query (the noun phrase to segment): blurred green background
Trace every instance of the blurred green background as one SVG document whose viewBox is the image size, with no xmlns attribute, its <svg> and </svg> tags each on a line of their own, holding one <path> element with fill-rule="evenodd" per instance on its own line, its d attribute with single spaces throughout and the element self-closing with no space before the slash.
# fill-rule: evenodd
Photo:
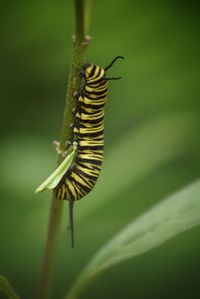
<svg viewBox="0 0 200 299">
<path fill-rule="evenodd" d="M 87 60 L 105 67 L 116 55 L 123 55 L 126 59 L 115 64 L 109 74 L 123 77 L 121 81 L 110 82 L 109 102 L 106 107 L 105 130 L 105 159 L 101 176 L 95 190 L 86 198 L 75 205 L 75 223 L 76 243 L 74 251 L 70 247 L 70 242 L 67 230 L 68 217 L 67 204 L 64 213 L 62 229 L 55 273 L 54 298 L 61 298 L 96 251 L 117 232 L 132 220 L 168 195 L 198 178 L 200 172 L 199 99 L 200 87 L 199 80 L 200 58 L 200 5 L 195 1 L 131 1 L 97 0 L 91 31 L 92 40 L 89 46 Z M 0 273 L 8 278 L 18 293 L 24 298 L 34 299 L 46 234 L 50 201 L 50 193 L 46 192 L 36 196 L 33 191 L 54 168 L 56 163 L 56 156 L 51 141 L 59 138 L 64 105 L 68 70 L 71 54 L 71 36 L 73 32 L 73 1 L 29 1 L 11 1 L 2 3 L 1 32 L 1 112 L 1 141 L 0 154 L 1 158 L 0 205 Z M 199 237 L 200 229 L 197 228 L 187 232 L 144 255 L 114 267 L 102 275 L 82 294 L 81 298 L 137 298 L 141 299 L 178 298 L 199 298 L 199 286 L 200 246 Z"/>
</svg>

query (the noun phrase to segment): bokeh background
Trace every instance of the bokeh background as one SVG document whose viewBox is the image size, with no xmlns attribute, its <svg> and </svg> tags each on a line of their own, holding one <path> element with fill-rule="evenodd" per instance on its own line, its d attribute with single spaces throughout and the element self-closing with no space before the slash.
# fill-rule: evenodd
<svg viewBox="0 0 200 299">
<path fill-rule="evenodd" d="M 117 62 L 109 74 L 124 77 L 119 81 L 111 81 L 109 101 L 106 107 L 105 132 L 105 159 L 102 173 L 96 188 L 89 196 L 76 204 L 75 211 L 76 246 L 72 251 L 67 230 L 68 217 L 67 204 L 65 208 L 56 266 L 54 289 L 54 298 L 61 298 L 93 255 L 107 241 L 128 223 L 170 194 L 197 179 L 200 172 L 199 99 L 200 89 L 199 79 L 200 59 L 200 6 L 197 1 L 166 0 L 162 1 L 107 1 L 97 1 L 91 30 L 92 41 L 89 46 L 87 60 L 105 67 L 117 55 L 124 55 L 126 60 Z M 18 293 L 24 298 L 34 298 L 45 240 L 50 202 L 50 193 L 46 192 L 40 195 L 34 195 L 34 189 L 54 169 L 56 162 L 55 152 L 51 144 L 52 140 L 59 139 L 65 97 L 67 77 L 71 53 L 71 36 L 73 32 L 73 1 L 37 1 L 11 1 L 2 3 L 0 59 L 1 63 L 1 140 L 0 155 L 1 159 L 0 200 L 0 273 L 8 278 Z M 196 228 L 183 234 L 146 254 L 112 268 L 102 275 L 82 294 L 81 298 L 138 298 L 142 299 L 177 298 L 199 298 L 200 260 L 200 244 L 199 237 L 200 229 Z"/>
</svg>

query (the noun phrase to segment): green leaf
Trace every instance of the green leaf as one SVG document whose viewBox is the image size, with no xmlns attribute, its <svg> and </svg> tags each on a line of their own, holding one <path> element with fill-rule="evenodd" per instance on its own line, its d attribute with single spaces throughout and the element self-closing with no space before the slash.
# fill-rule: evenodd
<svg viewBox="0 0 200 299">
<path fill-rule="evenodd" d="M 184 231 L 185 231 L 200 224 L 200 180 L 172 195 L 131 223 L 120 232 L 97 253 L 82 273 L 82 274 L 74 285 L 66 298 L 67 299 L 77 298 L 82 289 L 86 287 L 95 276 L 112 266 L 131 258 L 144 253 L 152 249 Z"/>
<path fill-rule="evenodd" d="M 20 299 L 20 298 L 15 292 L 8 281 L 4 276 L 0 275 L 0 292 L 4 294 L 7 298 L 12 299 Z"/>
<path fill-rule="evenodd" d="M 71 164 L 74 158 L 76 150 L 76 146 L 74 144 L 70 149 L 69 153 L 66 157 L 56 169 L 35 191 L 35 193 L 38 193 L 43 191 L 46 189 L 54 189 L 60 181 L 65 173 L 67 171 Z"/>
</svg>

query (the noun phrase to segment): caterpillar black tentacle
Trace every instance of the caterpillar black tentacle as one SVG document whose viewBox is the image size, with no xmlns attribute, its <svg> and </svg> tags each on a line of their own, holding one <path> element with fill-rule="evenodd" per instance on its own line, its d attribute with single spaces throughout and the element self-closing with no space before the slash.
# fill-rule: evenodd
<svg viewBox="0 0 200 299">
<path fill-rule="evenodd" d="M 124 57 L 122 56 L 119 56 L 115 57 L 111 63 L 106 67 L 103 69 L 106 71 L 110 68 L 111 68 L 113 64 L 114 64 L 117 59 L 124 59 Z"/>
<path fill-rule="evenodd" d="M 78 107 L 75 117 L 75 121 L 73 125 L 74 141 L 77 141 L 77 149 L 76 156 L 70 168 L 66 172 L 56 187 L 54 191 L 58 199 L 64 200 L 64 199 L 69 201 L 70 216 L 70 224 L 72 243 L 72 248 L 74 243 L 73 226 L 73 202 L 82 198 L 92 190 L 99 176 L 103 159 L 104 141 L 104 106 L 107 100 L 108 86 L 108 80 L 115 80 L 120 79 L 120 77 L 112 78 L 106 78 L 106 72 L 114 63 L 119 58 L 123 59 L 123 56 L 117 56 L 107 67 L 102 68 L 94 64 L 86 64 L 82 69 L 80 73 L 85 80 L 84 84 L 76 94 L 78 94 Z"/>
</svg>

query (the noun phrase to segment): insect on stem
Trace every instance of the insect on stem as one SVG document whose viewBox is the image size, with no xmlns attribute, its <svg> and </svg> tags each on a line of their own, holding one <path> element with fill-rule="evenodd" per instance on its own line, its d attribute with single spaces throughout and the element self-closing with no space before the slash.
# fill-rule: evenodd
<svg viewBox="0 0 200 299">
<path fill-rule="evenodd" d="M 108 80 L 117 80 L 121 77 L 113 77 L 107 78 L 105 70 L 110 68 L 117 59 L 122 59 L 122 56 L 118 56 L 104 69 L 97 65 L 93 64 L 87 64 L 82 68 L 81 73 L 84 79 L 84 84 L 80 91 L 78 91 L 79 95 L 78 100 L 79 104 L 78 108 L 82 112 L 75 115 L 75 120 L 72 127 L 73 136 L 72 141 L 72 146 L 75 151 L 70 166 L 68 163 L 65 173 L 62 171 L 62 177 L 60 176 L 54 189 L 57 199 L 69 201 L 69 228 L 71 231 L 71 247 L 74 247 L 73 208 L 74 201 L 84 197 L 94 188 L 100 173 L 103 159 L 104 141 L 104 107 L 107 100 L 108 86 Z"/>
</svg>

